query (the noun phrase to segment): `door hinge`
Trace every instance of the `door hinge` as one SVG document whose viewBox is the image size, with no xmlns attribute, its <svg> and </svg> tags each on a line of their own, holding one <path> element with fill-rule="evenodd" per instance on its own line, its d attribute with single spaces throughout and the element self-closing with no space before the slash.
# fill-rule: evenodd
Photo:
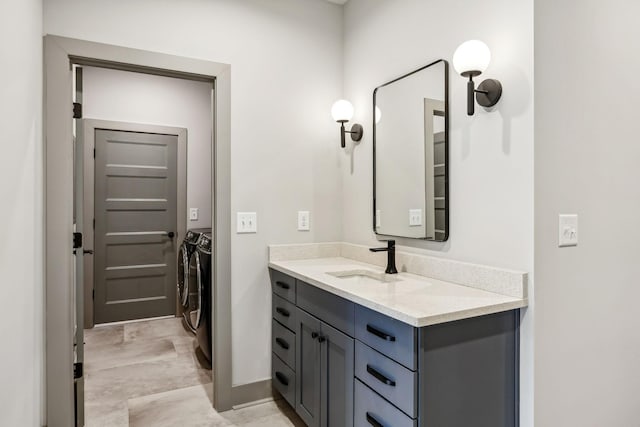
<svg viewBox="0 0 640 427">
<path fill-rule="evenodd" d="M 76 232 L 74 232 L 73 235 L 73 249 L 76 249 L 82 247 L 83 240 L 82 235 L 82 233 Z"/>
<path fill-rule="evenodd" d="M 94 147 L 93 152 L 93 157 L 95 160 L 96 154 L 96 150 Z"/>
<path fill-rule="evenodd" d="M 93 228 L 95 231 L 95 217 L 92 222 Z"/>
<path fill-rule="evenodd" d="M 82 104 L 75 102 L 73 104 L 73 118 L 76 119 L 81 119 L 82 117 Z"/>
<path fill-rule="evenodd" d="M 95 289 L 93 289 L 92 292 L 92 299 L 95 300 Z"/>
<path fill-rule="evenodd" d="M 83 374 L 83 363 L 74 363 L 73 368 L 73 378 L 76 379 L 82 378 Z"/>
</svg>

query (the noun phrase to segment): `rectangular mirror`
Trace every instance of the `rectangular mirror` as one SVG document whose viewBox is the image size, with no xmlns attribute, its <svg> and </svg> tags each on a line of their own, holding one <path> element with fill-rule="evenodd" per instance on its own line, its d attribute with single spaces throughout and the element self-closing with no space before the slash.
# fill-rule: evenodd
<svg viewBox="0 0 640 427">
<path fill-rule="evenodd" d="M 375 234 L 388 236 L 414 238 L 436 241 L 447 241 L 449 232 L 448 147 L 448 61 L 439 60 L 377 87 L 373 94 L 375 120 L 373 138 L 374 184 L 374 216 L 373 221 Z"/>
</svg>

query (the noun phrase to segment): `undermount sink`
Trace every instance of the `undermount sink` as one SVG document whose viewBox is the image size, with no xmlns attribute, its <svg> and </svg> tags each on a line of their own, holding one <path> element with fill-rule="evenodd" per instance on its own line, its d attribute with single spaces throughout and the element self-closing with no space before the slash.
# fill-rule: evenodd
<svg viewBox="0 0 640 427">
<path fill-rule="evenodd" d="M 360 282 L 379 283 L 391 283 L 403 280 L 394 275 L 363 269 L 358 269 L 356 270 L 347 270 L 343 271 L 327 272 L 327 274 L 337 278 L 346 280 L 349 279 L 356 280 Z"/>
</svg>

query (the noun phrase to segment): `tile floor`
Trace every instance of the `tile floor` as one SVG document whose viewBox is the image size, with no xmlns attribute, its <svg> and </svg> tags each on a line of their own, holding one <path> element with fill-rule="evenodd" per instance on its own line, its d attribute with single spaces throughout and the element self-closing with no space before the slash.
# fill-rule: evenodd
<svg viewBox="0 0 640 427">
<path fill-rule="evenodd" d="M 271 426 L 276 427 L 293 426 L 300 427 L 305 426 L 290 407 L 280 401 L 273 401 L 226 412 L 218 413 L 211 406 L 212 383 L 211 370 L 205 367 L 195 352 L 196 344 L 195 337 L 183 327 L 180 318 L 168 318 L 114 325 L 99 326 L 85 331 L 85 418 L 87 427 L 150 427 Z"/>
</svg>

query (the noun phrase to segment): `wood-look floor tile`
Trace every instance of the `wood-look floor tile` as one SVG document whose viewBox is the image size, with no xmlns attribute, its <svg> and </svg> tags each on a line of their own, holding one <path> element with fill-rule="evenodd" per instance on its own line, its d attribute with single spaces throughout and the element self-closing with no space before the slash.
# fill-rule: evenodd
<svg viewBox="0 0 640 427">
<path fill-rule="evenodd" d="M 174 336 L 193 337 L 194 335 L 190 332 L 186 330 L 182 323 L 181 318 L 173 318 L 159 319 L 148 321 L 130 323 L 124 324 L 124 341 L 130 341 L 138 339 L 147 339 L 160 338 Z"/>
</svg>

